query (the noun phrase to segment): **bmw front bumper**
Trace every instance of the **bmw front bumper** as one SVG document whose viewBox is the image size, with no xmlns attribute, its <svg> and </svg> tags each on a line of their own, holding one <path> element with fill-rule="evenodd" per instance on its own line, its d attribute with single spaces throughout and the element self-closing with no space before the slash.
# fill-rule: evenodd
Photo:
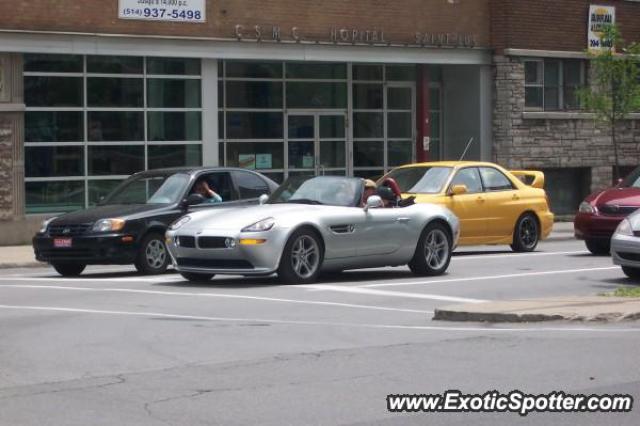
<svg viewBox="0 0 640 426">
<path fill-rule="evenodd" d="M 238 275 L 269 275 L 277 271 L 283 249 L 288 237 L 286 233 L 273 229 L 269 231 L 257 233 L 243 233 L 226 230 L 207 230 L 203 233 L 196 235 L 179 229 L 175 231 L 167 231 L 166 236 L 166 241 L 173 265 L 180 272 L 204 273 Z M 208 238 L 209 243 L 204 245 Z"/>
<path fill-rule="evenodd" d="M 614 234 L 611 240 L 611 251 L 612 259 L 614 264 L 624 266 L 636 268 L 640 268 L 640 237 Z"/>
</svg>

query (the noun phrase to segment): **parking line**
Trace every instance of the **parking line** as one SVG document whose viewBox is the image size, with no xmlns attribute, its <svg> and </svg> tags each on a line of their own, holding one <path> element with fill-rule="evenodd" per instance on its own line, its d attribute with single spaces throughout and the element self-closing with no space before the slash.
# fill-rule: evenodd
<svg viewBox="0 0 640 426">
<path fill-rule="evenodd" d="M 375 329 L 407 330 L 457 332 L 560 332 L 583 332 L 606 333 L 639 333 L 640 328 L 614 328 L 576 327 L 532 327 L 528 328 L 488 327 L 457 327 L 435 326 L 420 326 L 385 324 L 348 323 L 334 322 L 310 321 L 252 318 L 215 317 L 171 314 L 166 313 L 100 310 L 46 306 L 0 305 L 0 309 L 13 310 L 92 314 L 101 315 L 180 319 L 217 322 L 258 323 L 264 323 L 288 325 L 317 326 L 345 327 Z"/>
<path fill-rule="evenodd" d="M 440 279 L 425 281 L 397 282 L 362 285 L 356 287 L 363 289 L 367 288 L 386 287 L 417 285 L 444 283 L 464 282 L 473 281 L 479 281 L 497 279 L 517 278 L 535 276 L 539 276 L 559 274 L 566 274 L 586 272 L 591 272 L 615 270 L 620 270 L 619 266 L 614 266 L 610 267 L 589 268 L 579 269 L 560 270 L 550 271 L 544 271 L 499 275 L 445 279 Z"/>
<path fill-rule="evenodd" d="M 391 291 L 377 290 L 369 289 L 364 286 L 342 286 L 324 285 L 320 284 L 316 285 L 310 284 L 312 285 L 302 285 L 296 286 L 321 291 L 329 291 L 350 293 L 370 295 L 392 297 L 423 299 L 446 301 L 465 303 L 479 303 L 486 302 L 486 300 L 447 296 L 418 293 L 411 293 Z"/>
<path fill-rule="evenodd" d="M 102 292 L 157 295 L 166 296 L 201 297 L 238 299 L 287 303 L 327 306 L 385 311 L 424 314 L 433 314 L 433 311 L 407 309 L 370 305 L 353 304 L 333 302 L 275 298 L 243 295 L 212 293 L 180 292 L 115 288 L 101 288 L 58 286 L 30 285 L 12 284 L 0 284 L 0 289 L 4 288 L 25 289 L 41 289 L 71 291 Z"/>
<path fill-rule="evenodd" d="M 452 260 L 474 260 L 496 258 L 510 258 L 530 256 L 539 256 L 562 255 L 585 254 L 591 253 L 585 250 L 581 250 L 579 251 L 546 252 L 515 253 L 489 254 L 485 254 L 463 255 L 464 251 L 458 252 L 453 252 Z"/>
</svg>

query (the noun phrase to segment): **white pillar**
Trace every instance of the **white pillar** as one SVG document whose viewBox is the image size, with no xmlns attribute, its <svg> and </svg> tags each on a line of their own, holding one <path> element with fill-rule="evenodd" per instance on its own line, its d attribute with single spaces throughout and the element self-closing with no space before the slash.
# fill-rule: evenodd
<svg viewBox="0 0 640 426">
<path fill-rule="evenodd" d="M 220 150 L 218 135 L 218 63 L 218 59 L 202 59 L 202 140 L 203 144 L 202 149 L 203 165 L 208 166 L 219 166 L 219 148 Z"/>
</svg>

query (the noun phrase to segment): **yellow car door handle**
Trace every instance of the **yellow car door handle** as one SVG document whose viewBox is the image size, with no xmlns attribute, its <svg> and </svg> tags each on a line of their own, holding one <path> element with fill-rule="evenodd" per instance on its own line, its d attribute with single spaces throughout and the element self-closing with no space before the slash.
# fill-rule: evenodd
<svg viewBox="0 0 640 426">
<path fill-rule="evenodd" d="M 483 202 L 486 200 L 482 197 L 477 197 L 477 201 L 482 203 Z"/>
<path fill-rule="evenodd" d="M 515 193 L 512 197 L 513 200 L 518 200 L 521 198 L 516 194 Z"/>
</svg>

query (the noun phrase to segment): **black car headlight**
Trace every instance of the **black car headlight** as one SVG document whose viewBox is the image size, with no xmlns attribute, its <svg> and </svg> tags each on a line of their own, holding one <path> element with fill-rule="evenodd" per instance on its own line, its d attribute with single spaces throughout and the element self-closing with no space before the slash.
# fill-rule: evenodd
<svg viewBox="0 0 640 426">
<path fill-rule="evenodd" d="M 92 229 L 95 232 L 110 232 L 119 231 L 123 229 L 126 221 L 122 219 L 101 219 L 95 223 Z"/>
</svg>

